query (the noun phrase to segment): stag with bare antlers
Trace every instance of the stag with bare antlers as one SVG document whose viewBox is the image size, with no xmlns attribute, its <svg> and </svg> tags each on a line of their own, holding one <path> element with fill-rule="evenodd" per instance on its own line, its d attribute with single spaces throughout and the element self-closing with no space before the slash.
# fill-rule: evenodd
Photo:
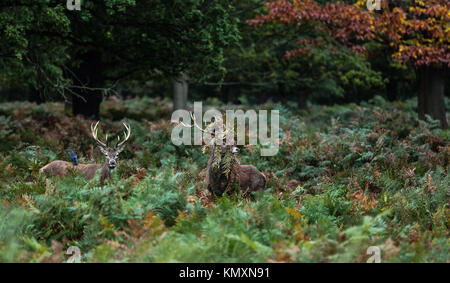
<svg viewBox="0 0 450 283">
<path fill-rule="evenodd" d="M 191 112 L 192 125 L 180 122 L 184 127 L 195 127 L 205 133 L 208 133 L 214 136 L 210 145 L 210 154 L 206 170 L 206 184 L 208 189 L 213 195 L 220 196 L 224 193 L 230 194 L 234 192 L 237 184 L 240 193 L 243 195 L 249 195 L 249 193 L 265 189 L 266 178 L 257 168 L 252 165 L 240 165 L 237 157 L 240 152 L 239 148 L 234 144 L 228 145 L 223 145 L 223 140 L 226 139 L 228 131 L 221 132 L 222 124 L 222 120 L 214 122 L 220 125 L 212 125 L 216 130 L 215 132 L 204 129 L 197 124 L 195 117 Z"/>
<path fill-rule="evenodd" d="M 65 175 L 69 172 L 69 168 L 73 168 L 81 173 L 85 178 L 89 180 L 93 178 L 98 170 L 101 170 L 100 181 L 100 185 L 103 186 L 106 179 L 111 178 L 111 172 L 116 166 L 119 153 L 122 152 L 131 134 L 131 127 L 125 123 L 123 123 L 126 130 L 124 133 L 124 138 L 121 142 L 118 136 L 119 141 L 115 147 L 111 147 L 107 146 L 107 136 L 105 142 L 100 141 L 98 137 L 98 126 L 99 122 L 95 123 L 97 124 L 91 123 L 91 132 L 92 136 L 100 150 L 105 155 L 106 159 L 105 164 L 82 164 L 74 165 L 73 163 L 59 160 L 54 161 L 46 165 L 40 169 L 40 173 L 43 173 L 47 176 L 57 176 L 61 177 Z"/>
</svg>

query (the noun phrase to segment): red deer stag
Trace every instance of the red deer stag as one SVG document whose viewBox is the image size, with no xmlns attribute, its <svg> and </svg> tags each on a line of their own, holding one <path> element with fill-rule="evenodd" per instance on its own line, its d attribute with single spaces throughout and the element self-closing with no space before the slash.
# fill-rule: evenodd
<svg viewBox="0 0 450 283">
<path fill-rule="evenodd" d="M 234 184 L 238 185 L 241 194 L 246 195 L 253 192 L 265 189 L 266 180 L 265 176 L 255 167 L 252 165 L 240 165 L 236 155 L 240 153 L 240 151 L 238 147 L 234 145 L 216 145 L 216 139 L 225 139 L 226 137 L 227 131 L 217 134 L 201 128 L 196 122 L 195 116 L 191 113 L 191 118 L 193 121 L 193 125 L 189 125 L 181 122 L 182 125 L 190 128 L 195 127 L 204 132 L 214 135 L 214 137 L 211 142 L 210 154 L 206 170 L 206 184 L 208 189 L 213 195 L 220 196 L 225 192 L 231 194 L 234 190 Z"/>
<path fill-rule="evenodd" d="M 119 142 L 114 148 L 109 147 L 97 138 L 99 121 L 95 125 L 91 123 L 91 133 L 99 148 L 106 158 L 106 162 L 103 164 L 81 164 L 75 165 L 69 162 L 58 160 L 51 162 L 40 169 L 40 173 L 43 173 L 48 176 L 63 176 L 67 173 L 69 168 L 74 168 L 79 171 L 83 176 L 89 180 L 93 178 L 98 170 L 101 170 L 100 184 L 103 186 L 105 180 L 111 177 L 111 171 L 115 168 L 117 164 L 116 160 L 120 152 L 124 149 L 125 145 L 131 134 L 131 127 L 125 123 L 123 123 L 126 130 L 124 133 L 124 140 Z"/>
</svg>

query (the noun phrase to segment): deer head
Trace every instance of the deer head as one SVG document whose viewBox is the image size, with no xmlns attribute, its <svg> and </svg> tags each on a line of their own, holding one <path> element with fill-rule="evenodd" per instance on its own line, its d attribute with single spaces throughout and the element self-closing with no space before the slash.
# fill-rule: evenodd
<svg viewBox="0 0 450 283">
<path fill-rule="evenodd" d="M 231 146 L 231 153 L 234 154 L 239 154 L 240 153 L 240 149 L 236 146 L 235 145 Z"/>
<path fill-rule="evenodd" d="M 105 155 L 107 163 L 110 169 L 114 169 L 117 164 L 116 160 L 118 156 L 123 150 L 127 141 L 131 134 L 131 130 L 130 126 L 123 122 L 123 124 L 126 130 L 124 133 L 124 139 L 120 142 L 120 136 L 117 137 L 119 142 L 114 148 L 107 146 L 106 141 L 107 143 L 108 136 L 106 135 L 105 143 L 99 140 L 97 135 L 98 131 L 98 127 L 99 121 L 95 125 L 92 122 L 91 127 L 91 132 L 93 137 L 102 153 Z"/>
</svg>

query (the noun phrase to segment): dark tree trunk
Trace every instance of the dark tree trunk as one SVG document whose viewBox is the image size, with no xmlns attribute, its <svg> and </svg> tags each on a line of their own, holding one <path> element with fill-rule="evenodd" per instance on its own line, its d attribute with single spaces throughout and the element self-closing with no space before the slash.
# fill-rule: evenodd
<svg viewBox="0 0 450 283">
<path fill-rule="evenodd" d="M 278 83 L 278 93 L 281 103 L 285 104 L 287 101 L 287 97 L 285 85 L 282 83 Z"/>
<path fill-rule="evenodd" d="M 29 100 L 31 102 L 35 102 L 33 103 L 40 104 L 44 102 L 44 100 L 42 94 L 36 89 L 31 89 L 30 91 L 30 95 Z"/>
<path fill-rule="evenodd" d="M 173 109 L 174 111 L 180 109 L 186 109 L 187 105 L 188 89 L 188 78 L 186 75 L 182 75 L 180 78 L 174 79 L 173 84 L 173 96 L 174 94 Z"/>
<path fill-rule="evenodd" d="M 393 101 L 397 99 L 397 85 L 395 80 L 393 79 L 389 79 L 389 80 L 386 91 L 388 101 Z"/>
<path fill-rule="evenodd" d="M 243 103 L 239 100 L 240 92 L 240 87 L 238 86 L 230 86 L 230 88 L 228 90 L 228 97 L 233 104 L 241 104 Z"/>
<path fill-rule="evenodd" d="M 277 98 L 276 95 L 274 98 L 273 94 L 274 93 L 270 94 L 269 93 L 263 90 L 262 89 L 258 95 L 257 94 L 256 100 L 258 104 L 262 104 L 266 103 L 271 97 L 275 102 Z"/>
<path fill-rule="evenodd" d="M 297 105 L 300 110 L 308 110 L 308 103 L 309 93 L 305 91 L 304 91 L 297 94 Z"/>
<path fill-rule="evenodd" d="M 236 86 L 229 86 L 227 90 L 227 97 L 228 101 L 234 104 L 241 104 L 240 100 L 239 99 L 239 88 Z"/>
<path fill-rule="evenodd" d="M 440 121 L 441 128 L 447 128 L 448 124 L 446 114 L 444 95 L 445 79 L 445 68 L 439 68 L 432 66 L 423 66 L 416 69 L 416 77 L 418 84 L 418 114 L 420 119 L 425 119 L 425 115 L 428 115 L 432 118 Z"/>
<path fill-rule="evenodd" d="M 72 109 L 73 115 L 82 115 L 87 118 L 93 118 L 97 120 L 99 119 L 100 104 L 101 104 L 103 97 L 102 90 L 99 89 L 104 87 L 104 83 L 102 63 L 100 52 L 88 52 L 82 56 L 82 62 L 78 70 L 75 71 L 76 77 L 73 82 L 76 86 L 73 90 L 76 94 L 72 94 Z"/>
</svg>

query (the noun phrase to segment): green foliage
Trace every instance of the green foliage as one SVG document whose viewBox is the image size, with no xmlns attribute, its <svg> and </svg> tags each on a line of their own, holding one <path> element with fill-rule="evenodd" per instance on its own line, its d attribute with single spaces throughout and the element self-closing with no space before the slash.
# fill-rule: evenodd
<svg viewBox="0 0 450 283">
<path fill-rule="evenodd" d="M 231 1 L 235 7 L 235 16 L 239 18 L 238 26 L 241 38 L 236 46 L 232 45 L 225 49 L 225 56 L 224 65 L 228 71 L 222 85 L 219 81 L 220 88 L 215 90 L 224 101 L 234 101 L 240 100 L 243 104 L 264 101 L 270 98 L 283 101 L 290 100 L 298 101 L 302 96 L 312 101 L 329 104 L 338 102 L 361 101 L 371 98 L 375 95 L 384 93 L 388 80 L 382 77 L 381 72 L 372 67 L 372 63 L 367 56 L 356 55 L 348 49 L 343 47 L 335 48 L 326 33 L 318 31 L 305 22 L 301 25 L 286 25 L 275 23 L 267 23 L 256 28 L 247 22 L 257 15 L 265 13 L 264 2 L 259 0 L 243 1 Z M 320 35 L 324 37 L 316 47 L 305 53 L 297 56 L 287 58 L 287 52 L 298 47 L 297 41 L 317 39 Z M 193 87 L 193 96 L 205 98 L 205 91 L 209 97 L 213 87 L 198 85 Z"/>
<path fill-rule="evenodd" d="M 204 170 L 209 159 L 199 146 L 174 146 L 170 141 L 171 126 L 166 120 L 148 121 L 146 117 L 126 118 L 134 131 L 128 145 L 119 157 L 118 166 L 105 186 L 99 186 L 99 174 L 89 182 L 76 171 L 62 178 L 46 178 L 38 173 L 40 167 L 54 159 L 69 160 L 68 149 L 73 149 L 78 154 L 81 163 L 104 162 L 89 135 L 89 120 L 66 118 L 62 104 L 37 105 L 26 103 L 0 103 L 0 218 L 7 220 L 0 223 L 0 261 L 41 262 L 63 262 L 67 260 L 65 252 L 70 245 L 80 247 L 83 261 L 91 262 L 364 262 L 368 260 L 367 247 L 380 246 L 384 262 L 449 262 L 449 245 L 448 198 L 449 132 L 436 127 L 435 121 L 420 121 L 414 113 L 414 101 L 389 103 L 379 96 L 367 102 L 333 107 L 313 106 L 311 111 L 299 111 L 289 105 L 271 104 L 261 105 L 261 109 L 280 109 L 281 143 L 279 153 L 272 157 L 260 157 L 261 145 L 242 147 L 241 164 L 252 164 L 262 171 L 267 179 L 267 190 L 251 199 L 244 199 L 237 194 L 212 200 L 204 185 Z M 107 103 L 101 112 L 112 120 L 110 108 L 123 113 L 141 112 L 138 98 L 127 106 L 121 101 Z M 105 120 L 104 132 L 122 131 L 120 121 Z M 163 101 L 154 101 L 154 105 L 164 105 Z"/>
<path fill-rule="evenodd" d="M 1 202 L 0 205 L 0 217 L 2 220 L 0 224 L 0 262 L 12 262 L 16 260 L 21 254 L 24 248 L 21 244 L 21 239 L 25 236 L 25 232 L 27 228 L 31 221 L 31 216 L 29 212 L 22 208 L 9 208 L 5 207 Z"/>
<path fill-rule="evenodd" d="M 57 0 L 36 0 L 31 3 L 27 0 L 5 0 L 0 6 L 0 68 L 2 84 L 12 87 L 20 86 L 46 94 L 58 93 L 66 98 L 82 84 L 80 75 L 74 75 L 83 63 L 89 63 L 93 53 L 98 63 L 96 76 L 113 87 L 117 80 L 127 78 L 146 82 L 150 77 L 167 76 L 177 76 L 183 72 L 188 73 L 192 79 L 204 80 L 211 70 L 223 75 L 225 71 L 222 65 L 224 48 L 234 44 L 239 36 L 236 27 L 236 19 L 229 16 L 234 7 L 223 1 L 219 0 L 200 1 L 196 0 L 176 1 L 159 0 L 155 1 L 113 0 L 94 1 L 90 0 L 82 1 L 81 11 L 71 11 L 66 8 L 66 2 Z"/>
</svg>

